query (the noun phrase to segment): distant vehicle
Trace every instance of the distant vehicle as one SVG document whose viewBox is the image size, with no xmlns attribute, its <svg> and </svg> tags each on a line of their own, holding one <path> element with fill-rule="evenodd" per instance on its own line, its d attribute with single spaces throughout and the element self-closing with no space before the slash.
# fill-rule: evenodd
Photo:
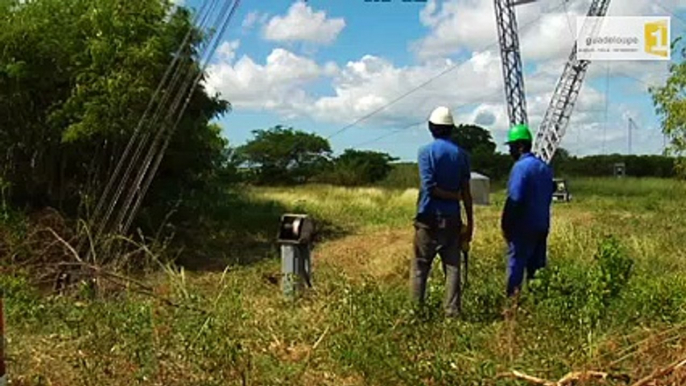
<svg viewBox="0 0 686 386">
<path fill-rule="evenodd" d="M 553 200 L 557 202 L 567 202 L 571 201 L 572 196 L 569 191 L 568 184 L 566 180 L 561 178 L 556 178 L 553 180 L 556 187 L 556 189 L 553 195 Z"/>
</svg>

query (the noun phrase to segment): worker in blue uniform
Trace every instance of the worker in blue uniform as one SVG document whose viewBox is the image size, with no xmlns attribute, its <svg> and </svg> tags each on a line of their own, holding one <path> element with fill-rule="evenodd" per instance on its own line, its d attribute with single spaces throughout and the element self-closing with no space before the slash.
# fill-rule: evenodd
<svg viewBox="0 0 686 386">
<path fill-rule="evenodd" d="M 415 255 L 411 272 L 413 298 L 421 304 L 424 300 L 429 273 L 436 254 L 441 256 L 446 282 L 444 306 L 446 315 L 451 317 L 459 315 L 461 310 L 461 290 L 460 259 L 462 243 L 471 241 L 473 230 L 473 212 L 470 188 L 470 162 L 468 154 L 449 138 L 455 128 L 452 115 L 447 107 L 438 107 L 431 113 L 428 125 L 434 140 L 419 150 L 418 159 L 420 178 L 420 188 L 414 225 L 415 229 L 414 248 Z M 460 200 L 464 203 L 467 221 L 466 227 L 462 226 Z"/>
<path fill-rule="evenodd" d="M 545 162 L 532 154 L 532 135 L 527 125 L 516 125 L 509 130 L 507 143 L 509 151 L 515 162 L 511 172 L 507 188 L 507 198 L 501 221 L 502 232 L 508 247 L 508 266 L 507 293 L 508 297 L 513 297 L 520 292 L 525 273 L 528 280 L 532 278 L 538 270 L 545 267 L 547 263 L 547 240 L 550 228 L 550 208 L 554 191 L 554 186 L 552 170 Z"/>
</svg>

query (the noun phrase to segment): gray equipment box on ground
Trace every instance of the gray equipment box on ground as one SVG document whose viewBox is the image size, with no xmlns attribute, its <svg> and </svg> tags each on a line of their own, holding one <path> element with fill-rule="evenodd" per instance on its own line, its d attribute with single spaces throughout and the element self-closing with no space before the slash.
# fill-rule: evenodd
<svg viewBox="0 0 686 386">
<path fill-rule="evenodd" d="M 476 172 L 472 172 L 471 175 L 470 185 L 470 189 L 472 196 L 474 205 L 490 205 L 490 180 L 487 176 L 480 174 Z"/>
<path fill-rule="evenodd" d="M 314 234 L 314 223 L 307 215 L 297 214 L 287 214 L 282 216 L 277 237 L 277 241 L 280 245 L 280 249 L 282 262 L 282 288 L 284 295 L 288 298 L 292 298 L 296 295 L 301 292 L 305 284 L 311 288 L 312 267 L 311 269 L 311 246 Z"/>
<path fill-rule="evenodd" d="M 571 201 L 572 196 L 569 191 L 567 182 L 565 179 L 557 178 L 553 180 L 556 188 L 553 197 L 553 201 L 567 202 Z"/>
<path fill-rule="evenodd" d="M 622 178 L 626 176 L 626 167 L 625 163 L 621 162 L 622 163 L 615 163 L 613 166 L 613 172 L 614 176 L 618 178 Z"/>
</svg>

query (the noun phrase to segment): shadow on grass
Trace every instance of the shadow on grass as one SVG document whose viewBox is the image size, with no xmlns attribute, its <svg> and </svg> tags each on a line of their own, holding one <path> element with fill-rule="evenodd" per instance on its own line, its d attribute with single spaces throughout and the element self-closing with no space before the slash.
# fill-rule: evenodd
<svg viewBox="0 0 686 386">
<path fill-rule="evenodd" d="M 281 216 L 286 213 L 307 214 L 274 201 L 256 198 L 241 192 L 234 192 L 228 200 L 217 207 L 210 219 L 203 222 L 202 229 L 189 230 L 185 251 L 180 252 L 175 262 L 190 271 L 222 271 L 229 265 L 247 265 L 268 259 L 277 259 L 280 254 L 277 239 Z M 319 243 L 349 235 L 349 230 L 326 219 L 313 217 L 317 231 L 314 242 Z"/>
</svg>

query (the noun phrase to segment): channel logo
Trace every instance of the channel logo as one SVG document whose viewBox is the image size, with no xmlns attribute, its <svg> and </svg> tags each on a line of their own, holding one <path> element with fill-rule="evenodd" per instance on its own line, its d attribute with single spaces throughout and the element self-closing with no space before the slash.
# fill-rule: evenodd
<svg viewBox="0 0 686 386">
<path fill-rule="evenodd" d="M 671 56 L 670 37 L 670 18 L 661 16 L 640 17 L 630 16 L 613 16 L 609 17 L 577 17 L 576 53 L 577 59 L 594 61 L 599 60 L 635 60 L 658 61 L 669 61 Z"/>
<path fill-rule="evenodd" d="M 661 21 L 647 22 L 644 27 L 645 51 L 646 53 L 663 57 L 669 57 L 669 26 L 666 20 Z"/>
</svg>

